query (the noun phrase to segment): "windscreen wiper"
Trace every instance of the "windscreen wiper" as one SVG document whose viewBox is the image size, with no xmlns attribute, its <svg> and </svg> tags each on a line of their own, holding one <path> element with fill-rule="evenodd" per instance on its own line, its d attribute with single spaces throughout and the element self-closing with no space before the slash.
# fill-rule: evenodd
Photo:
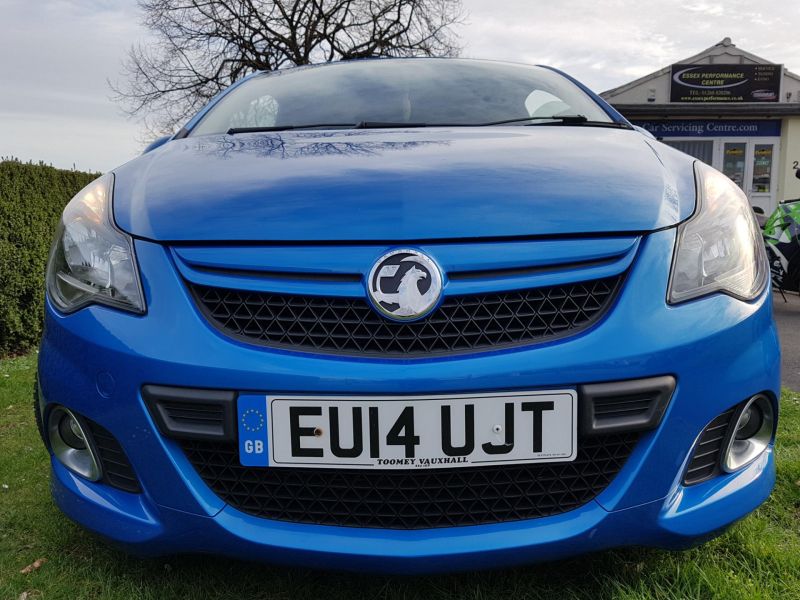
<svg viewBox="0 0 800 600">
<path fill-rule="evenodd" d="M 556 120 L 573 123 L 582 123 L 587 121 L 586 117 L 579 115 L 570 115 L 566 116 L 521 117 L 517 118 L 485 122 L 457 122 L 453 123 L 445 122 L 430 123 L 418 122 L 393 122 L 371 121 L 362 121 L 353 127 L 357 129 L 400 128 L 444 127 L 484 127 L 540 120 Z"/>
<path fill-rule="evenodd" d="M 573 115 L 556 115 L 544 117 L 531 117 L 529 120 L 537 122 L 528 123 L 528 126 L 555 125 L 579 125 L 597 127 L 604 127 L 630 129 L 626 124 L 614 121 L 602 121 L 590 120 L 584 115 L 577 114 Z"/>
<path fill-rule="evenodd" d="M 486 127 L 517 123 L 526 123 L 530 125 L 580 125 L 621 128 L 629 128 L 626 124 L 615 122 L 591 121 L 582 114 L 569 115 L 532 116 L 486 122 L 472 123 L 436 123 L 392 121 L 361 121 L 357 123 L 323 123 L 296 125 L 245 127 L 229 128 L 226 134 L 233 135 L 241 133 L 276 132 L 296 130 L 330 128 L 359 129 L 421 128 L 430 127 Z"/>
<path fill-rule="evenodd" d="M 278 132 L 292 130 L 297 130 L 321 128 L 352 128 L 356 126 L 352 123 L 320 123 L 318 124 L 288 125 L 276 126 L 237 127 L 227 129 L 227 135 L 233 135 L 243 133 L 274 132 Z"/>
<path fill-rule="evenodd" d="M 554 115 L 544 116 L 531 116 L 477 124 L 479 126 L 491 126 L 515 123 L 520 122 L 553 121 L 557 121 L 561 123 L 570 124 L 579 124 L 587 122 L 588 120 L 584 115 L 576 114 L 574 115 L 562 115 L 558 116 Z"/>
<path fill-rule="evenodd" d="M 416 128 L 436 126 L 421 122 L 393 122 L 371 121 L 361 121 L 352 128 L 357 129 L 372 129 L 395 128 Z"/>
<path fill-rule="evenodd" d="M 590 121 L 585 115 L 576 114 L 572 115 L 531 116 L 487 122 L 469 123 L 435 123 L 413 122 L 379 122 L 363 121 L 354 126 L 355 129 L 400 128 L 445 127 L 486 127 L 517 123 L 527 123 L 531 125 L 549 124 L 562 125 L 578 125 L 601 126 L 624 128 L 628 128 L 626 124 L 610 121 Z"/>
</svg>

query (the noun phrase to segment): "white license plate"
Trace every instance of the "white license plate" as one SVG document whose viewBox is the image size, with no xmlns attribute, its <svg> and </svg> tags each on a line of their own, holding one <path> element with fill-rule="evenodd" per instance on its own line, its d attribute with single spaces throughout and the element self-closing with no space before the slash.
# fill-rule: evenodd
<svg viewBox="0 0 800 600">
<path fill-rule="evenodd" d="M 436 468 L 514 463 L 561 462 L 574 460 L 577 452 L 577 396 L 574 390 L 439 396 L 401 397 L 353 397 L 239 396 L 240 457 L 242 464 L 275 467 L 308 467 L 384 469 Z"/>
</svg>

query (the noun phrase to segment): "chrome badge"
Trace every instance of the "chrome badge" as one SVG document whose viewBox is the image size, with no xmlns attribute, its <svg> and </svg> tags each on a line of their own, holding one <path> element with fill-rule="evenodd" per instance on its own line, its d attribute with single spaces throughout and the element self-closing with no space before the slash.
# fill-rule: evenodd
<svg viewBox="0 0 800 600">
<path fill-rule="evenodd" d="M 367 282 L 368 294 L 372 304 L 383 316 L 396 321 L 412 321 L 427 316 L 436 306 L 442 294 L 442 276 L 438 266 L 431 258 L 420 252 L 409 249 L 398 249 L 381 256 L 370 270 Z"/>
</svg>

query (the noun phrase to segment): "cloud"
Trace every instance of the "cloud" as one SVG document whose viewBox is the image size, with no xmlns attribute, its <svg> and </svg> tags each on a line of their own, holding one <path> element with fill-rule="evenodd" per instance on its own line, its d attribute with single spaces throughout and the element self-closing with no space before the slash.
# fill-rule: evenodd
<svg viewBox="0 0 800 600">
<path fill-rule="evenodd" d="M 525 0 L 506 0 L 490 3 L 483 0 L 463 0 L 469 15 L 468 22 L 461 32 L 465 56 L 548 64 L 564 69 L 597 91 L 609 89 L 693 55 L 729 36 L 739 47 L 776 62 L 782 62 L 793 71 L 800 71 L 800 47 L 797 43 L 797 24 L 800 20 L 800 3 L 781 0 L 763 0 L 756 4 L 748 0 L 727 0 L 723 2 L 694 1 L 681 3 L 670 0 L 573 0 L 569 2 L 548 2 Z"/>
<path fill-rule="evenodd" d="M 31 2 L 27 0 L 4 0 L 0 25 L 0 79 L 4 83 L 0 97 L 0 155 L 45 161 L 60 166 L 92 170 L 107 170 L 135 156 L 140 150 L 140 126 L 125 119 L 117 105 L 112 102 L 106 80 L 119 72 L 121 60 L 127 47 L 146 33 L 137 25 L 138 13 L 134 4 L 121 2 L 50 0 Z"/>
<path fill-rule="evenodd" d="M 692 3 L 694 4 L 684 4 L 682 7 L 691 12 L 701 13 L 713 16 L 719 16 L 724 14 L 724 7 L 720 4 Z"/>
</svg>

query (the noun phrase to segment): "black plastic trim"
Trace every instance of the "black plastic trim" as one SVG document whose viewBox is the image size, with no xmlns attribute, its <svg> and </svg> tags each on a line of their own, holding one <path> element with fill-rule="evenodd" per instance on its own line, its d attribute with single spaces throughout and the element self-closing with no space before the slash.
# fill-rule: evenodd
<svg viewBox="0 0 800 600">
<path fill-rule="evenodd" d="M 578 386 L 579 398 L 579 429 L 582 435 L 602 435 L 616 433 L 634 433 L 656 428 L 661 422 L 671 399 L 676 385 L 676 378 L 669 375 L 641 379 L 591 384 Z M 145 385 L 142 389 L 142 396 L 161 434 L 170 439 L 230 442 L 237 441 L 236 399 L 238 395 L 236 391 L 153 385 Z M 191 424 L 175 418 L 170 412 L 177 406 L 190 412 L 200 407 L 218 407 L 220 418 L 211 420 L 208 424 Z M 613 413 L 627 413 L 620 416 Z"/>
<path fill-rule="evenodd" d="M 642 379 L 583 385 L 579 386 L 580 409 L 579 414 L 579 430 L 586 435 L 594 435 L 611 433 L 644 431 L 656 428 L 660 423 L 672 397 L 676 384 L 676 378 L 670 375 Z"/>
<path fill-rule="evenodd" d="M 234 391 L 190 388 L 155 385 L 145 385 L 142 389 L 142 396 L 161 434 L 168 438 L 177 439 L 220 441 L 235 441 L 235 427 L 236 423 L 235 400 L 237 395 Z M 183 405 L 189 410 L 199 405 L 210 408 L 219 407 L 221 418 L 219 422 L 193 423 L 182 421 L 170 414 L 170 407 Z"/>
<path fill-rule="evenodd" d="M 703 428 L 694 445 L 682 479 L 683 485 L 688 486 L 704 482 L 722 473 L 721 463 L 722 453 L 727 445 L 740 410 L 740 405 L 736 405 L 723 412 L 712 420 Z"/>
<path fill-rule="evenodd" d="M 118 440 L 107 430 L 97 423 L 78 414 L 73 413 L 79 420 L 85 431 L 89 433 L 87 441 L 91 446 L 92 451 L 100 464 L 102 475 L 99 482 L 103 483 L 129 493 L 137 494 L 142 493 L 141 485 L 135 472 L 124 450 Z"/>
</svg>

